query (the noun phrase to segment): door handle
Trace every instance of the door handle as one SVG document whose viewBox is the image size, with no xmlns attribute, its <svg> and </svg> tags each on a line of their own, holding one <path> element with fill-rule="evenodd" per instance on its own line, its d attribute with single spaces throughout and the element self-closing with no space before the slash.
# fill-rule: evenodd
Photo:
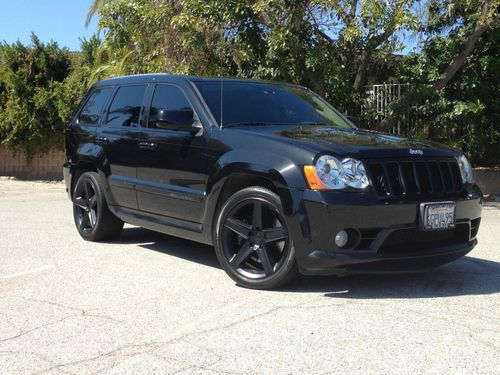
<svg viewBox="0 0 500 375">
<path fill-rule="evenodd" d="M 101 136 L 97 136 L 96 139 L 97 142 L 102 144 L 109 143 L 109 139 L 107 137 Z"/>
<path fill-rule="evenodd" d="M 157 145 L 155 142 L 147 141 L 143 141 L 139 143 L 139 145 L 140 149 L 147 150 L 152 150 L 156 149 Z"/>
</svg>

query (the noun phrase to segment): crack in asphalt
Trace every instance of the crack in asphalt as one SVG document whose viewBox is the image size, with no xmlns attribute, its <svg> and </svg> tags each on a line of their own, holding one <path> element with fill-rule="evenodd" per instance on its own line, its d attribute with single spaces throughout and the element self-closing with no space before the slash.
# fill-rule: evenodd
<svg viewBox="0 0 500 375">
<path fill-rule="evenodd" d="M 15 335 L 8 337 L 4 338 L 0 338 L 0 343 L 14 340 L 24 336 L 35 331 L 53 326 L 72 318 L 77 318 L 81 317 L 103 319 L 126 325 L 128 325 L 128 323 L 109 316 L 96 314 L 89 314 L 86 310 L 50 301 L 34 299 L 30 298 L 22 298 L 25 300 L 54 305 L 63 308 L 68 309 L 72 311 L 77 311 L 80 313 L 67 316 L 62 318 L 55 321 L 49 322 L 30 329 L 21 332 Z"/>
<path fill-rule="evenodd" d="M 274 313 L 281 310 L 296 309 L 320 309 L 334 307 L 339 307 L 351 304 L 364 305 L 369 305 L 372 307 L 384 307 L 391 301 L 382 301 L 374 305 L 372 301 L 368 302 L 362 301 L 343 300 L 340 304 L 337 299 L 334 303 L 311 304 L 309 302 L 292 305 L 285 305 L 275 306 L 265 311 L 221 325 L 206 329 L 196 329 L 189 332 L 179 333 L 176 337 L 172 337 L 166 340 L 156 340 L 140 344 L 131 344 L 121 346 L 111 351 L 107 352 L 91 357 L 69 362 L 56 364 L 54 361 L 49 361 L 54 365 L 37 373 L 44 373 L 49 372 L 55 369 L 61 370 L 66 367 L 72 366 L 105 358 L 133 357 L 139 355 L 149 353 L 157 349 L 160 349 L 170 344 L 183 341 L 188 344 L 210 353 L 219 358 L 208 366 L 202 367 L 195 365 L 189 366 L 173 373 L 185 371 L 196 368 L 217 371 L 214 367 L 222 358 L 219 354 L 186 340 L 190 337 L 200 335 L 208 334 L 216 331 L 225 330 L 235 326 L 249 322 Z M 495 351 L 500 350 L 495 345 L 476 336 L 473 331 L 476 329 L 435 314 L 429 315 L 413 309 L 405 309 L 404 313 L 410 313 L 419 317 L 423 320 L 427 319 L 444 321 L 445 323 L 459 327 L 474 340 L 479 343 L 486 346 Z M 18 335 L 2 340 L 3 341 L 11 340 L 38 329 L 57 324 L 62 321 L 73 317 L 84 316 L 95 316 L 93 315 L 85 315 L 85 310 L 69 306 L 62 305 L 51 301 L 34 300 L 38 302 L 48 303 L 74 310 L 80 311 L 80 314 L 65 317 L 55 322 L 32 329 Z M 120 364 L 115 362 L 95 373 L 98 374 L 104 372 Z M 170 358 L 151 353 L 156 357 L 171 360 Z M 129 353 L 122 353 L 128 349 L 140 349 Z M 98 318 L 109 318 L 111 317 L 97 315 Z M 197 325 L 205 323 L 201 320 Z M 480 329 L 486 331 L 493 331 L 486 329 Z M 117 319 L 111 318 L 115 322 Z"/>
<path fill-rule="evenodd" d="M 85 309 L 80 308 L 67 305 L 56 302 L 51 301 L 42 299 L 38 299 L 27 297 L 20 297 L 23 299 L 27 301 L 30 301 L 40 303 L 47 304 L 63 308 L 64 309 L 68 309 L 78 311 L 85 311 Z"/>
<path fill-rule="evenodd" d="M 59 369 L 65 367 L 72 366 L 84 363 L 89 362 L 95 361 L 102 358 L 122 356 L 123 357 L 134 357 L 134 356 L 147 353 L 153 350 L 162 344 L 162 342 L 151 341 L 153 342 L 141 344 L 134 344 L 124 345 L 117 348 L 108 352 L 102 353 L 98 355 L 91 357 L 64 363 L 45 369 L 35 373 L 35 374 L 39 374 L 49 372 L 55 369 Z M 126 349 L 135 348 L 139 348 L 142 347 L 146 348 L 145 350 L 137 351 L 125 354 L 117 353 Z M 103 369 L 98 372 L 106 371 L 106 369 Z M 117 366 L 112 366 L 109 368 L 116 367 Z"/>
<path fill-rule="evenodd" d="M 41 360 L 53 365 L 57 364 L 51 359 L 37 352 L 26 351 L 12 350 L 2 350 L 1 352 L 0 350 L 0 355 L 3 354 L 8 354 L 17 356 L 22 355 L 32 355 L 41 359 Z M 59 371 L 69 375 L 77 375 L 73 373 L 65 369 L 64 369 L 59 370 Z"/>
<path fill-rule="evenodd" d="M 48 304 L 75 311 L 79 311 L 81 315 L 73 315 L 76 316 L 80 316 L 91 317 L 113 321 L 122 324 L 129 324 L 126 322 L 107 315 L 89 313 L 89 311 L 100 310 L 95 308 L 89 309 L 85 309 L 71 306 L 47 300 L 43 300 L 31 298 L 27 298 L 21 297 L 28 301 L 32 301 L 40 303 Z"/>
<path fill-rule="evenodd" d="M 184 340 L 188 337 L 214 332 L 220 330 L 224 330 L 231 327 L 248 322 L 273 313 L 278 310 L 298 308 L 308 308 L 304 303 L 296 305 L 284 306 L 276 306 L 264 312 L 260 313 L 220 326 L 204 330 L 189 332 L 180 335 L 166 340 L 154 341 L 142 344 L 135 344 L 125 345 L 108 352 L 84 359 L 69 362 L 57 365 L 39 372 L 37 374 L 51 371 L 51 370 L 60 368 L 94 361 L 102 358 L 120 356 L 120 351 L 130 348 L 138 348 L 143 347 L 147 349 L 145 350 L 130 353 L 121 356 L 130 357 L 150 352 L 155 349 L 160 348 L 173 343 L 184 341 L 191 345 L 195 346 L 191 342 Z M 330 305 L 344 305 L 351 302 L 343 301 L 343 303 L 327 304 Z M 317 308 L 314 305 L 309 307 L 310 308 Z"/>
<path fill-rule="evenodd" d="M 221 355 L 201 346 L 197 345 L 186 339 L 193 336 L 202 335 L 222 330 L 226 330 L 232 327 L 249 322 L 274 313 L 281 310 L 298 309 L 321 309 L 335 307 L 339 307 L 351 304 L 364 305 L 369 305 L 372 307 L 385 307 L 390 301 L 382 301 L 376 304 L 371 301 L 364 301 L 342 300 L 342 302 L 336 299 L 335 303 L 310 304 L 309 302 L 292 305 L 285 305 L 275 306 L 265 311 L 221 325 L 206 329 L 195 329 L 189 332 L 179 333 L 176 337 L 172 337 L 166 340 L 156 340 L 140 344 L 131 344 L 121 346 L 111 351 L 87 358 L 58 364 L 53 361 L 49 362 L 55 365 L 38 372 L 41 373 L 49 372 L 55 369 L 59 370 L 67 367 L 98 360 L 104 358 L 132 357 L 143 354 L 150 353 L 156 357 L 169 360 L 170 358 L 151 353 L 151 352 L 173 343 L 183 341 L 188 344 L 210 353 L 218 358 L 218 359 L 206 367 L 207 370 L 219 371 L 209 367 L 217 366 L 215 365 L 222 360 Z M 495 345 L 476 336 L 473 331 L 479 328 L 467 326 L 434 314 L 430 315 L 411 309 L 405 309 L 404 312 L 413 314 L 424 320 L 430 319 L 440 320 L 448 324 L 462 328 L 469 336 L 477 342 L 490 348 L 496 351 L 500 350 Z M 86 316 L 100 318 L 109 319 L 116 322 L 125 323 L 108 316 L 90 314 L 86 314 L 86 310 L 50 301 L 32 299 L 28 299 L 37 302 L 50 304 L 75 311 L 79 311 L 79 314 L 67 316 L 57 321 L 34 328 L 14 336 L 1 340 L 2 342 L 15 339 L 38 329 L 54 325 L 70 318 Z M 95 373 L 98 374 L 104 372 L 120 364 L 113 362 L 111 366 L 107 366 Z M 179 370 L 179 372 L 186 371 L 197 368 L 204 369 L 198 365 L 192 365 Z M 126 349 L 142 348 L 129 353 L 123 353 Z M 196 323 L 197 326 L 206 323 L 203 320 Z M 493 330 L 480 328 L 480 330 L 489 331 Z M 186 327 L 189 330 L 193 325 Z"/>
<path fill-rule="evenodd" d="M 37 330 L 45 328 L 61 323 L 61 322 L 70 318 L 74 317 L 74 315 L 70 315 L 72 316 L 67 316 L 56 321 L 44 324 L 25 331 L 23 331 L 15 335 L 5 338 L 0 339 L 0 343 L 2 343 L 16 339 L 26 335 Z"/>
</svg>

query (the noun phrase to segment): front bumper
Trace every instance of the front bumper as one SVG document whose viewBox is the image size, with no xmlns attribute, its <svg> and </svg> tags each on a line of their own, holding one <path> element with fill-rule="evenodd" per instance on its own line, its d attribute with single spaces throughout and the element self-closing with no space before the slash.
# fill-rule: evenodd
<svg viewBox="0 0 500 375">
<path fill-rule="evenodd" d="M 308 190 L 291 192 L 295 199 L 296 212 L 288 219 L 295 248 L 297 261 L 301 274 L 334 274 L 341 275 L 353 273 L 393 273 L 412 272 L 436 268 L 463 256 L 472 250 L 477 243 L 476 236 L 480 221 L 482 206 L 482 195 L 477 186 L 471 185 L 462 197 L 453 199 L 456 203 L 456 228 L 452 230 L 428 232 L 419 230 L 419 206 L 421 202 L 444 201 L 451 200 L 445 196 L 440 199 L 420 201 L 396 202 L 383 201 L 370 192 L 363 193 L 332 191 L 316 191 Z M 337 248 L 334 242 L 335 233 L 346 228 L 355 233 L 358 238 L 346 249 Z"/>
</svg>

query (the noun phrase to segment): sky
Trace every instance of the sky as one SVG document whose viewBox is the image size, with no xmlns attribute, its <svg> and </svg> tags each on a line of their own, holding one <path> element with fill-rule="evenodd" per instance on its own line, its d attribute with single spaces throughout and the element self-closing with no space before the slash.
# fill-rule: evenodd
<svg viewBox="0 0 500 375">
<path fill-rule="evenodd" d="M 42 42 L 56 41 L 61 47 L 67 47 L 73 51 L 80 50 L 80 45 L 79 38 L 86 37 L 90 37 L 96 30 L 96 18 L 86 29 L 85 24 L 86 15 L 92 1 L 90 0 L 0 0 L 0 41 L 4 41 L 8 43 L 13 43 L 19 40 L 23 43 L 29 43 L 30 39 L 30 35 L 32 31 L 37 34 Z"/>
</svg>

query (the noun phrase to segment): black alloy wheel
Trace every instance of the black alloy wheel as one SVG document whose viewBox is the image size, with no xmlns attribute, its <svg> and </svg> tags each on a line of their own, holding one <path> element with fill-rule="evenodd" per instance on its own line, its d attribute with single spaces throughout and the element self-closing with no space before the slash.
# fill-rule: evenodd
<svg viewBox="0 0 500 375">
<path fill-rule="evenodd" d="M 237 283 L 246 287 L 264 289 L 275 288 L 289 281 L 296 273 L 294 250 L 278 196 L 269 190 L 259 187 L 250 187 L 242 190 L 229 198 L 220 212 L 216 237 L 216 247 L 219 260 L 226 271 Z"/>
<path fill-rule="evenodd" d="M 99 175 L 95 172 L 85 172 L 79 177 L 74 189 L 73 196 L 73 205 L 74 221 L 79 233 L 85 240 L 96 241 L 115 238 L 121 233 L 124 223 L 111 212 L 108 207 L 104 196 L 102 187 L 99 179 Z"/>
<path fill-rule="evenodd" d="M 84 179 L 75 191 L 75 199 L 74 197 L 75 211 L 77 220 L 77 224 L 81 232 L 91 232 L 95 227 L 97 223 L 97 213 L 98 213 L 96 188 L 91 179 Z"/>
</svg>

